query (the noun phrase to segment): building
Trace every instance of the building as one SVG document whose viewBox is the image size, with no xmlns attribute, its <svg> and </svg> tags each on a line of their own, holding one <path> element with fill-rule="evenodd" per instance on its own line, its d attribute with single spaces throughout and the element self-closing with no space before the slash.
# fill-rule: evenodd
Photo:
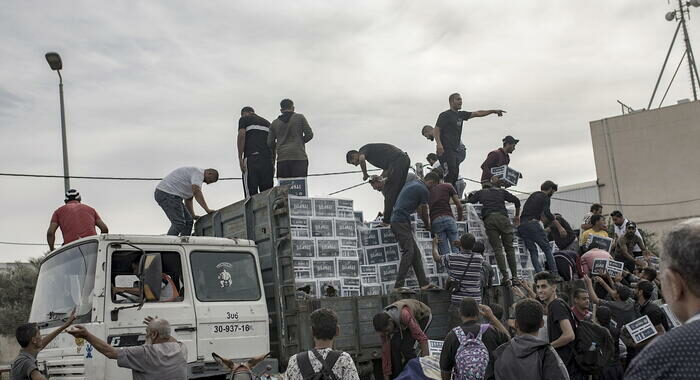
<svg viewBox="0 0 700 380">
<path fill-rule="evenodd" d="M 700 186 L 700 167 L 694 158 L 700 142 L 700 100 L 651 110 L 637 112 L 590 122 L 590 128 L 599 188 L 599 199 L 605 206 L 606 214 L 618 208 L 629 220 L 636 221 L 640 228 L 661 234 L 682 220 L 700 216 L 700 197 L 697 190 Z"/>
</svg>

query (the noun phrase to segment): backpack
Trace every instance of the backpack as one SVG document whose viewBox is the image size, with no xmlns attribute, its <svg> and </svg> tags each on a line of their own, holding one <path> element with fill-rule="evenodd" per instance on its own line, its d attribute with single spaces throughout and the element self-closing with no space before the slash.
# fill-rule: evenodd
<svg viewBox="0 0 700 380">
<path fill-rule="evenodd" d="M 482 334 L 491 326 L 488 324 L 482 324 L 476 338 L 473 338 L 472 334 L 465 335 L 464 330 L 460 327 L 453 328 L 453 331 L 457 337 L 460 344 L 455 357 L 455 365 L 452 380 L 483 380 L 485 377 L 487 366 L 489 362 L 489 354 L 488 350 L 482 341 Z"/>
<path fill-rule="evenodd" d="M 576 363 L 581 370 L 589 374 L 595 374 L 605 368 L 610 361 L 615 355 L 615 343 L 608 329 L 588 321 L 577 321 L 574 331 L 576 336 L 574 342 L 573 350 Z"/>
<path fill-rule="evenodd" d="M 309 357 L 309 351 L 303 352 L 297 355 L 297 363 L 303 380 L 339 380 L 337 376 L 332 371 L 332 369 L 343 352 L 333 350 L 328 353 L 325 360 L 323 358 L 316 349 L 312 349 L 311 351 L 322 365 L 320 372 L 314 370 Z"/>
</svg>

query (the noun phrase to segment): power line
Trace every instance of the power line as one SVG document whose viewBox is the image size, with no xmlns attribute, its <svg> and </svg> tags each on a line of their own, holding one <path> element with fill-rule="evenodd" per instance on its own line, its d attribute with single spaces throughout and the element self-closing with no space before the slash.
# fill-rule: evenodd
<svg viewBox="0 0 700 380">
<path fill-rule="evenodd" d="M 0 176 L 13 177 L 44 178 L 65 179 L 63 178 L 76 179 L 101 180 L 141 181 L 159 181 L 164 178 L 152 177 L 127 177 L 105 176 L 71 176 L 65 177 L 61 175 L 40 174 L 20 173 L 0 173 Z M 308 174 L 307 177 L 317 177 L 339 175 L 363 173 L 361 172 L 363 171 L 356 170 L 352 171 L 344 171 Z M 220 177 L 219 181 L 236 180 L 241 180 L 241 177 Z M 382 169 L 371 169 L 367 171 L 377 171 Z"/>
</svg>

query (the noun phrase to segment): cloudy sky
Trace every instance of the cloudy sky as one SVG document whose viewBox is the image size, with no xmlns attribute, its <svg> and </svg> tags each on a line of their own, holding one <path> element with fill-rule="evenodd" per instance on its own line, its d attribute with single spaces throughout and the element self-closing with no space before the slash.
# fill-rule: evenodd
<svg viewBox="0 0 700 380">
<path fill-rule="evenodd" d="M 344 162 L 344 152 L 368 142 L 389 142 L 407 151 L 415 163 L 435 148 L 418 134 L 421 125 L 434 123 L 439 112 L 448 108 L 447 97 L 451 92 L 461 92 L 466 110 L 501 108 L 509 112 L 502 118 L 492 116 L 466 122 L 463 137 L 470 153 L 460 169 L 469 178 L 479 178 L 482 159 L 509 133 L 522 140 L 512 158 L 512 166 L 525 174 L 518 190 L 535 190 L 545 178 L 566 185 L 596 179 L 588 122 L 621 113 L 616 98 L 638 109 L 646 106 L 675 27 L 663 17 L 673 7 L 663 0 L 631 1 L 549 1 L 534 2 L 436 1 L 304 1 L 252 2 L 242 1 L 8 2 L 0 15 L 0 173 L 62 174 L 57 77 L 44 60 L 46 51 L 57 51 L 63 57 L 70 169 L 72 175 L 133 176 L 159 177 L 184 164 L 218 168 L 224 177 L 240 176 L 236 160 L 235 137 L 239 108 L 249 104 L 260 114 L 272 121 L 277 115 L 279 100 L 287 96 L 296 101 L 297 111 L 305 114 L 316 134 L 308 146 L 311 173 L 353 169 Z M 113 233 L 164 234 L 169 223 L 153 199 L 154 182 L 128 182 L 72 180 L 85 202 L 98 210 Z M 42 243 L 52 211 L 63 203 L 63 180 L 0 177 L 0 241 Z M 219 208 L 243 198 L 240 181 L 223 181 L 203 189 L 211 208 Z M 319 196 L 361 182 L 361 174 L 309 179 L 311 195 Z M 381 208 L 382 196 L 365 186 L 338 195 L 355 200 L 357 208 L 372 216 Z M 0 263 L 42 255 L 47 248 L 0 245 Z M 667 98 L 666 105 L 690 96 L 689 77 L 684 64 Z M 694 17 L 689 24 L 690 38 L 700 39 L 700 24 Z M 679 45 L 669 62 L 673 72 L 682 52 Z"/>
</svg>

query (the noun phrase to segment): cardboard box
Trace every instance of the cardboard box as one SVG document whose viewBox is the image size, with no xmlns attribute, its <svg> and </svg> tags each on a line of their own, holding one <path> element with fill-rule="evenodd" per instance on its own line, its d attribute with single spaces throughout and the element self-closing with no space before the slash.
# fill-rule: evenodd
<svg viewBox="0 0 700 380">
<path fill-rule="evenodd" d="M 513 186 L 517 185 L 518 180 L 522 177 L 521 173 L 506 165 L 501 166 L 497 167 L 491 169 L 491 173 L 507 183 Z"/>
</svg>

